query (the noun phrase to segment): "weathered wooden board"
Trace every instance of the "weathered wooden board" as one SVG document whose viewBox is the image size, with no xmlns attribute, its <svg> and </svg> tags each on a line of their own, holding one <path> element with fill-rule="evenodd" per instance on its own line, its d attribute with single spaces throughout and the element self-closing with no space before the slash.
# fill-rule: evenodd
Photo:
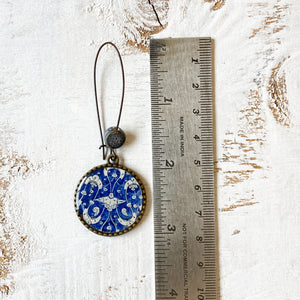
<svg viewBox="0 0 300 300">
<path fill-rule="evenodd" d="M 300 137 L 299 70 L 300 28 L 299 23 L 300 3 L 292 0 L 215 0 L 151 1 L 118 1 L 8 1 L 0 3 L 0 188 L 0 292 L 3 299 L 154 299 L 153 227 L 151 197 L 152 172 L 151 151 L 149 47 L 149 37 L 176 37 L 211 36 L 214 40 L 216 151 L 219 268 L 221 299 L 299 299 L 300 254 L 300 224 L 299 187 Z M 128 141 L 120 153 L 123 163 L 138 172 L 146 184 L 149 202 L 145 218 L 137 228 L 128 234 L 112 239 L 98 236 L 86 230 L 78 220 L 73 207 L 73 195 L 77 182 L 85 171 L 102 162 L 93 94 L 92 75 L 93 62 L 98 46 L 108 40 L 115 42 L 123 55 L 126 74 L 126 92 L 124 110 L 121 126 L 128 134 Z M 113 125 L 116 119 L 115 106 L 121 94 L 121 80 L 118 63 L 113 51 L 107 50 L 100 65 L 101 75 L 100 86 L 105 104 L 105 125 Z"/>
</svg>

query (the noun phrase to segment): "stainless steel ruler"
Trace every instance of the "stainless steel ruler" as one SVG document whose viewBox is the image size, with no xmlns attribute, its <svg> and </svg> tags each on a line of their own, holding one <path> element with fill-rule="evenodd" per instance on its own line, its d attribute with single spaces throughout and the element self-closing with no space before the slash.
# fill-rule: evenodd
<svg viewBox="0 0 300 300">
<path fill-rule="evenodd" d="M 180 39 L 152 39 L 150 43 L 152 121 L 153 166 L 155 261 L 156 299 L 179 299 L 190 300 L 195 299 L 204 300 L 217 298 L 216 243 L 215 227 L 213 129 L 212 86 L 212 51 L 210 38 L 184 38 Z"/>
</svg>

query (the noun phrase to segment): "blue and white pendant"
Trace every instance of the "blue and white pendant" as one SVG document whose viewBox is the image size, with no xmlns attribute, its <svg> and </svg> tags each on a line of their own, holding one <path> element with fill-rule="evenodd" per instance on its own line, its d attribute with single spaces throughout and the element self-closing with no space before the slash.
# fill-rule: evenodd
<svg viewBox="0 0 300 300">
<path fill-rule="evenodd" d="M 146 205 L 146 196 L 145 189 L 141 181 L 134 172 L 123 166 L 116 164 L 111 164 L 107 164 L 98 166 L 92 169 L 85 174 L 80 181 L 75 192 L 75 209 L 80 220 L 88 229 L 100 235 L 109 236 L 115 236 L 120 235 L 129 231 L 135 227 L 141 219 L 144 213 Z"/>
</svg>

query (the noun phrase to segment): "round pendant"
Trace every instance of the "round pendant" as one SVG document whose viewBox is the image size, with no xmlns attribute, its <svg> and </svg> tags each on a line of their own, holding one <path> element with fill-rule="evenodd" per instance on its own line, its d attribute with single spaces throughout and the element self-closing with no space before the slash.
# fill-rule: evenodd
<svg viewBox="0 0 300 300">
<path fill-rule="evenodd" d="M 141 219 L 144 213 L 146 205 L 146 196 L 145 189 L 141 181 L 134 172 L 123 166 L 114 164 L 104 164 L 96 167 L 87 172 L 80 181 L 75 192 L 75 209 L 80 220 L 88 229 L 98 234 L 108 236 L 114 236 L 123 234 L 134 228 Z"/>
</svg>

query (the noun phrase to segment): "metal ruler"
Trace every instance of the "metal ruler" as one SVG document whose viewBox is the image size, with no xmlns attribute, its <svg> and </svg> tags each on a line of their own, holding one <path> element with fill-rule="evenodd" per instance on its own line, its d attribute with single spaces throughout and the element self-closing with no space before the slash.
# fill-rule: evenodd
<svg viewBox="0 0 300 300">
<path fill-rule="evenodd" d="M 217 284 L 215 230 L 214 177 L 212 83 L 212 51 L 210 38 L 184 38 L 180 39 L 152 39 L 150 43 L 152 121 L 153 167 L 155 262 L 156 299 L 182 299 L 187 300 L 197 299 L 202 300 L 217 299 Z"/>
</svg>

